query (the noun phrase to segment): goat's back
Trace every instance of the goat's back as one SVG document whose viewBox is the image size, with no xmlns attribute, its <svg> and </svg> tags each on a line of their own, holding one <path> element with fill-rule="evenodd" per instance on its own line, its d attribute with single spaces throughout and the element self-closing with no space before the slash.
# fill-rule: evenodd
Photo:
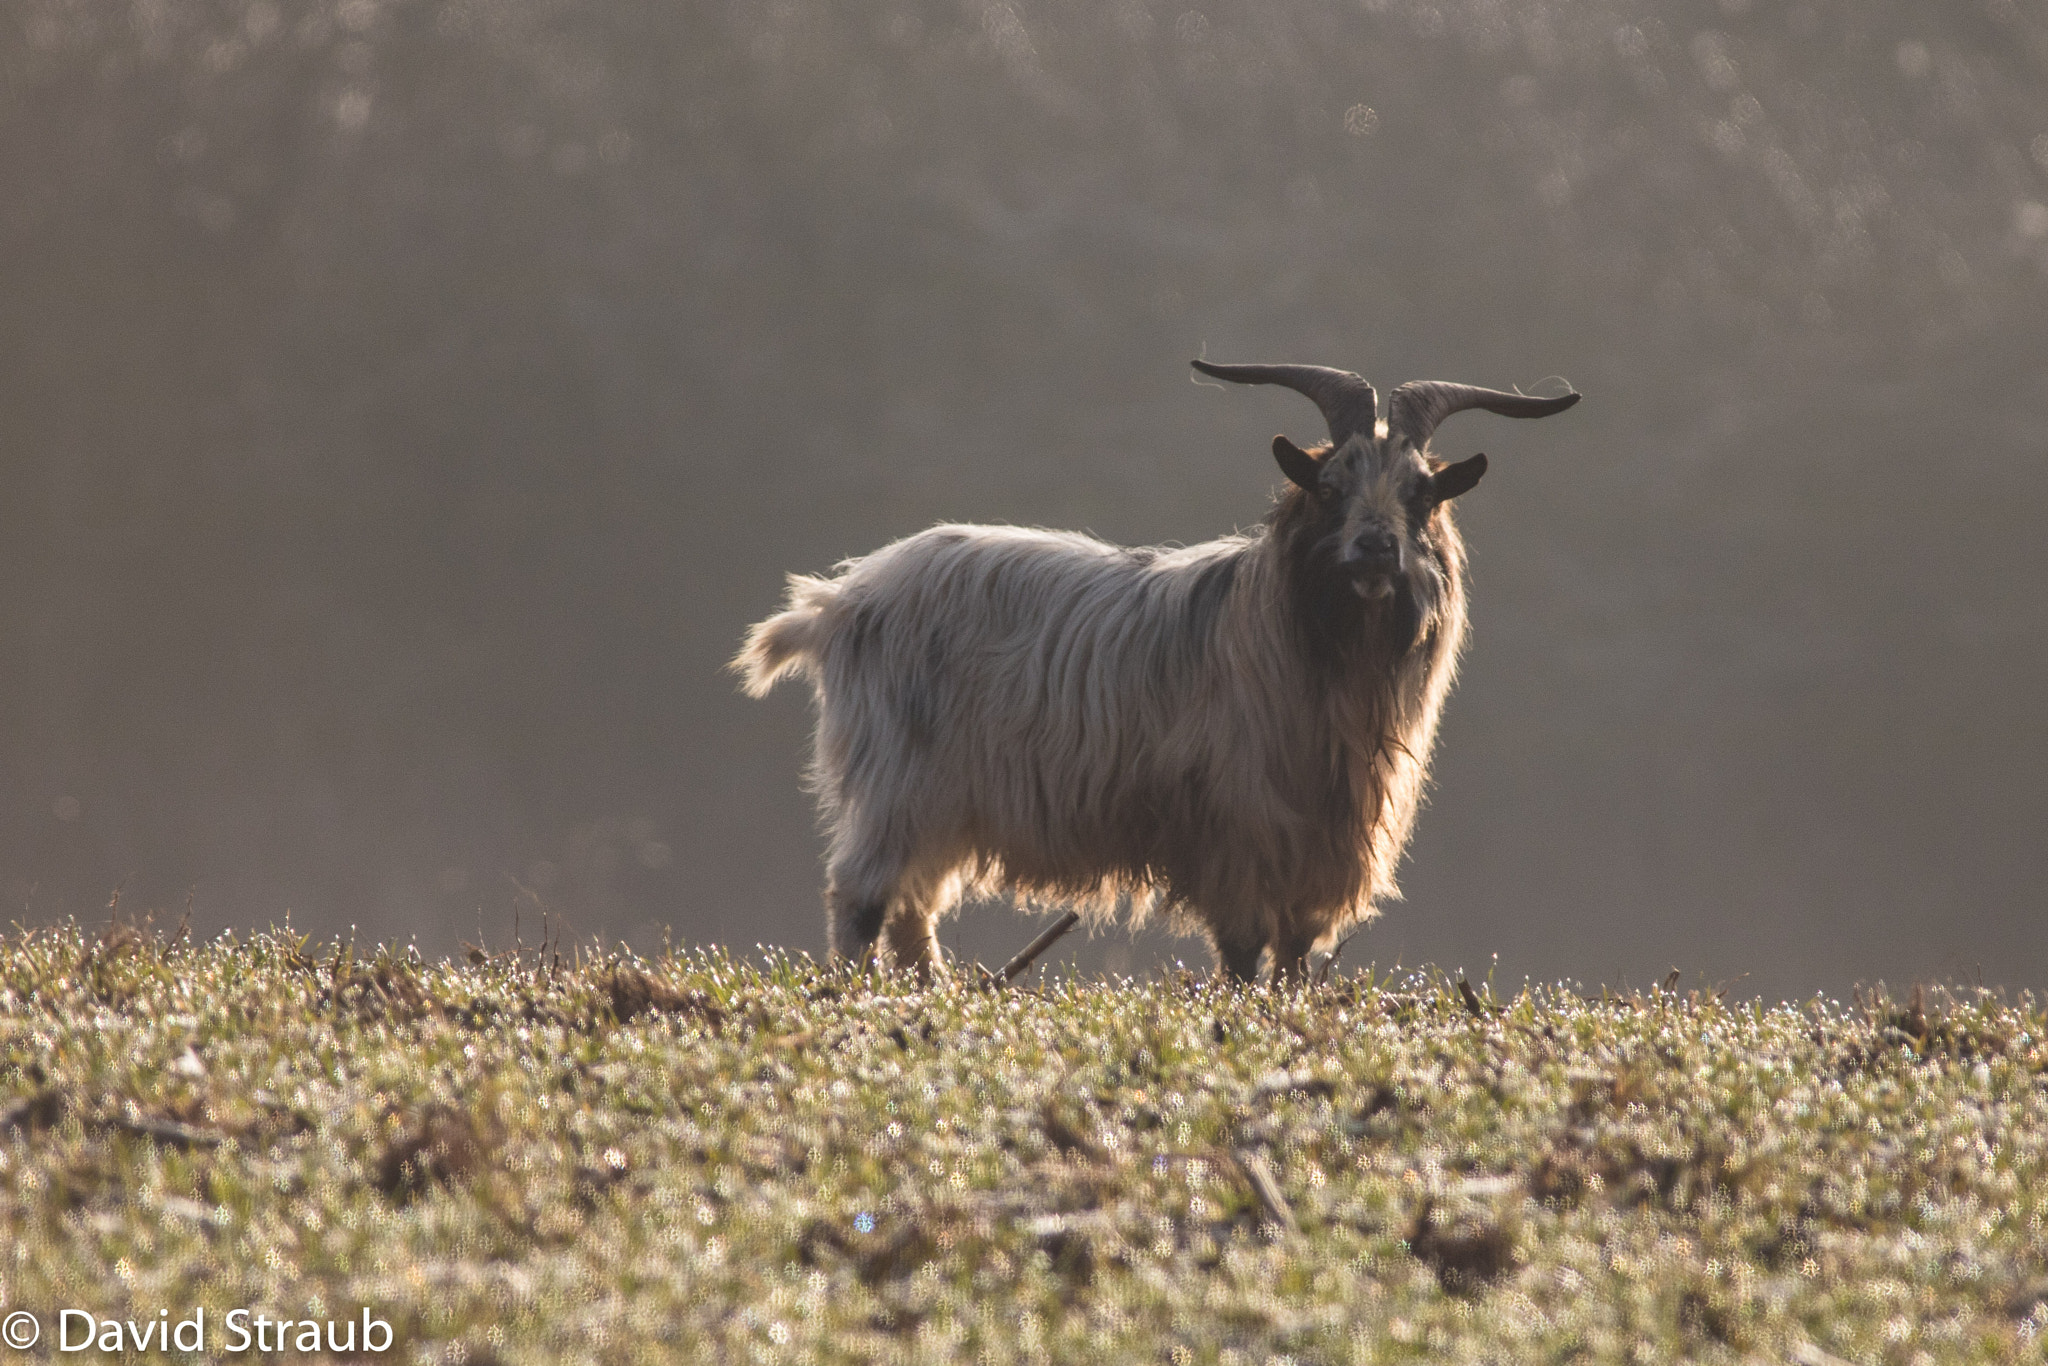
<svg viewBox="0 0 2048 1366">
<path fill-rule="evenodd" d="M 828 731 L 876 741 L 876 752 L 847 753 L 846 776 L 863 785 L 868 772 L 897 759 L 984 775 L 1000 789 L 1021 765 L 1059 770 L 1082 787 L 1064 799 L 1086 798 L 1087 775 L 1128 770 L 1133 763 L 1156 762 L 1199 695 L 1215 687 L 1217 637 L 1246 542 L 1235 538 L 1178 550 L 1124 549 L 1084 535 L 1002 527 L 939 526 L 848 564 L 838 579 L 816 657 L 816 681 Z"/>
</svg>

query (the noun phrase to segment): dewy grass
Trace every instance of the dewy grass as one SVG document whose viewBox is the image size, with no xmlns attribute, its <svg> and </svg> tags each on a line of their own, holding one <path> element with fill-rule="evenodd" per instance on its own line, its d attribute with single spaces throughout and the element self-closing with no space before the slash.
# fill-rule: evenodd
<svg viewBox="0 0 2048 1366">
<path fill-rule="evenodd" d="M 1763 1361 L 2041 1361 L 2048 1336 L 2048 1029 L 2038 1005 L 1971 994 L 1798 1008 L 1724 1005 L 1697 993 L 1587 999 L 1558 988 L 1470 1004 L 1440 976 L 1350 980 L 1295 992 L 1214 990 L 1181 973 L 1158 982 L 1078 981 L 997 993 L 960 982 L 926 990 L 774 956 L 758 966 L 715 954 L 426 964 L 404 951 L 314 947 L 287 933 L 194 946 L 69 929 L 18 934 L 0 945 L 0 1310 L 38 1314 L 52 1361 L 61 1309 L 137 1323 L 244 1309 L 274 1319 L 390 1322 L 389 1360 L 485 1362 L 986 1362 Z"/>
</svg>

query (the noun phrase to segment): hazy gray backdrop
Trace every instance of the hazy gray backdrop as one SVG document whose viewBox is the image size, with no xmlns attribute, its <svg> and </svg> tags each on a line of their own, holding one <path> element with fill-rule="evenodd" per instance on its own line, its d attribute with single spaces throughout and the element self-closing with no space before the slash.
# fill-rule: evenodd
<svg viewBox="0 0 2048 1366">
<path fill-rule="evenodd" d="M 1195 541 L 1257 521 L 1275 482 L 1269 436 L 1321 434 L 1298 397 L 1190 385 L 1187 358 L 1337 363 L 1386 386 L 1417 376 L 1526 387 L 1562 375 L 1587 401 L 1543 424 L 1465 415 L 1443 429 L 1446 454 L 1488 450 L 1495 471 L 1462 507 L 1475 562 L 1475 634 L 1398 904 L 1347 958 L 1639 985 L 1668 969 L 1775 995 L 1934 975 L 2048 986 L 2048 723 L 2048 4 L 2041 0 L 1573 0 L 575 0 L 9 0 L 0 21 L 0 880 L 9 919 L 102 914 L 108 897 L 210 930 L 282 920 L 316 933 L 501 943 L 548 908 L 575 936 L 822 948 L 817 835 L 797 778 L 809 717 L 799 689 L 748 703 L 720 668 L 791 569 L 813 571 L 944 518 L 1085 528 L 1122 542 Z M 1077 961 L 1143 970 L 1196 944 L 1128 936 L 1076 946 Z M 985 908 L 945 939 L 993 960 L 1032 926 Z"/>
</svg>

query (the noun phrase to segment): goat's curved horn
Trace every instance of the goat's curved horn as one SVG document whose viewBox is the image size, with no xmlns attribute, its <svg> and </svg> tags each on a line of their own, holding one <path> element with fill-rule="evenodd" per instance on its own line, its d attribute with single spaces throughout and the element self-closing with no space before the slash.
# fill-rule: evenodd
<svg viewBox="0 0 2048 1366">
<path fill-rule="evenodd" d="M 1200 372 L 1221 379 L 1250 384 L 1278 384 L 1295 390 L 1314 401 L 1326 421 L 1333 447 L 1341 447 L 1353 434 L 1373 435 L 1377 414 L 1377 396 L 1372 386 L 1356 374 L 1325 367 L 1295 364 L 1267 365 L 1261 364 L 1217 365 L 1197 360 L 1190 362 Z"/>
<path fill-rule="evenodd" d="M 1400 385 L 1389 397 L 1389 434 L 1406 437 L 1417 449 L 1425 445 L 1438 425 L 1450 415 L 1473 407 L 1515 418 L 1539 418 L 1560 412 L 1576 404 L 1582 396 L 1575 392 L 1552 398 L 1533 397 L 1461 384 L 1432 381 L 1414 381 Z"/>
</svg>

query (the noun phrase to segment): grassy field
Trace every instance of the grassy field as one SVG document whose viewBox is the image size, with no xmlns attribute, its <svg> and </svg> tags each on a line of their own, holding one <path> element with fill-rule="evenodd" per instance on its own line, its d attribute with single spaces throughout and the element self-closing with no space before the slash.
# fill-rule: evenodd
<svg viewBox="0 0 2048 1366">
<path fill-rule="evenodd" d="M 1429 974 L 1287 992 L 1214 990 L 1183 973 L 1155 983 L 1060 981 L 1007 993 L 856 978 L 795 960 L 484 957 L 456 964 L 310 944 L 287 934 L 193 945 L 75 929 L 15 934 L 0 946 L 0 1311 L 40 1315 L 40 1345 L 0 1359 L 83 1359 L 54 1350 L 60 1310 L 167 1323 L 205 1308 L 212 1354 L 231 1309 L 314 1323 L 375 1317 L 393 1325 L 386 1361 L 1335 1363 L 1386 1361 L 2041 1361 L 2048 1341 L 2048 1026 L 2038 1005 L 1971 994 L 1764 1009 L 1687 991 L 1602 999 L 1543 989 L 1496 1000 Z"/>
</svg>

